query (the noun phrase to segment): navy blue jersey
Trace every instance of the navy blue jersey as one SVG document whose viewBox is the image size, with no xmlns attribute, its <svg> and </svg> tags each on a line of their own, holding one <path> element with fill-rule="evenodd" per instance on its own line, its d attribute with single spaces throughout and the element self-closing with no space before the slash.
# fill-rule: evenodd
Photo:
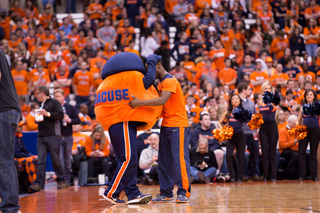
<svg viewBox="0 0 320 213">
<path fill-rule="evenodd" d="M 273 107 L 274 106 L 270 103 L 266 104 L 262 103 L 261 104 L 259 107 L 259 111 L 263 116 L 263 120 L 266 121 L 275 121 L 275 115 L 277 108 Z"/>
<path fill-rule="evenodd" d="M 235 132 L 239 132 L 243 131 L 242 128 L 242 122 L 239 121 L 235 119 L 233 115 L 231 114 L 230 114 L 228 119 L 229 123 L 229 126 L 233 127 L 233 131 Z"/>
<path fill-rule="evenodd" d="M 313 128 L 314 127 L 319 127 L 319 116 L 304 115 L 303 113 L 303 125 L 309 128 L 309 127 Z"/>
</svg>

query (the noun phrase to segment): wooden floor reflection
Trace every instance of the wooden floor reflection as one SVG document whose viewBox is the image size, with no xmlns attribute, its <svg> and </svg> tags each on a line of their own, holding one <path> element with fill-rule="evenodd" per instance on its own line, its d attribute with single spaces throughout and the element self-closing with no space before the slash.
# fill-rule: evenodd
<svg viewBox="0 0 320 213">
<path fill-rule="evenodd" d="M 222 184 L 196 185 L 192 185 L 192 195 L 188 204 L 178 204 L 174 203 L 160 204 L 130 205 L 118 205 L 112 206 L 100 196 L 104 191 L 106 187 L 72 187 L 61 190 L 54 188 L 50 189 L 20 198 L 21 213 L 32 213 L 36 212 L 43 213 L 47 212 L 52 213 L 60 212 L 67 213 L 83 213 L 87 212 L 108 213 L 114 212 L 119 213 L 149 212 L 162 213 L 169 213 L 210 212 L 217 212 L 221 213 L 228 212 L 285 212 L 289 213 L 308 212 L 320 212 L 320 193 L 319 182 L 309 181 L 300 182 L 298 181 L 279 181 L 276 183 L 267 182 L 234 184 L 228 183 Z M 142 193 L 147 193 L 155 196 L 159 190 L 159 186 L 139 186 Z"/>
</svg>

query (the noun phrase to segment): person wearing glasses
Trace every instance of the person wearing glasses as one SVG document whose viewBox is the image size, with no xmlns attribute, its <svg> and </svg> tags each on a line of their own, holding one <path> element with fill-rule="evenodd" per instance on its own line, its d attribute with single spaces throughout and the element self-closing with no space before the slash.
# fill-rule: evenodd
<svg viewBox="0 0 320 213">
<path fill-rule="evenodd" d="M 30 186 L 31 191 L 36 192 L 44 189 L 45 182 L 46 160 L 49 151 L 53 165 L 53 168 L 57 176 L 57 183 L 58 181 L 57 189 L 64 189 L 66 186 L 63 166 L 59 157 L 60 150 L 60 146 L 62 141 L 61 134 L 61 126 L 60 122 L 64 117 L 63 109 L 59 101 L 55 99 L 51 99 L 49 95 L 49 89 L 45 86 L 40 86 L 36 92 L 37 100 L 41 103 L 40 108 L 36 113 L 36 120 L 38 123 L 38 130 L 37 149 L 38 157 L 37 172 L 37 176 L 36 183 Z"/>
</svg>

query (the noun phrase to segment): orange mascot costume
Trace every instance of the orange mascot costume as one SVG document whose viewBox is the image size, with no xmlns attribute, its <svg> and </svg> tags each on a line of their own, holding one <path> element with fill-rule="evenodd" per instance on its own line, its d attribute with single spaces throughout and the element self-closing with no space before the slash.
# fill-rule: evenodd
<svg viewBox="0 0 320 213">
<path fill-rule="evenodd" d="M 147 58 L 148 69 L 147 72 L 141 60 L 136 54 L 129 52 L 116 54 L 106 62 L 102 71 L 102 77 L 103 81 L 98 88 L 95 105 L 95 113 L 98 120 L 101 124 L 109 133 L 116 157 L 118 161 L 118 165 L 107 189 L 102 196 L 108 201 L 114 204 L 126 203 L 119 198 L 119 194 L 124 190 L 128 199 L 128 204 L 137 204 L 146 203 L 151 200 L 151 195 L 145 195 L 140 192 L 137 186 L 137 167 L 138 163 L 137 148 L 137 130 L 144 130 L 152 127 L 160 116 L 162 111 L 162 106 L 150 107 L 140 107 L 133 110 L 129 105 L 130 98 L 133 94 L 142 99 L 151 99 L 159 97 L 157 90 L 153 85 L 156 75 L 155 64 L 162 58 L 156 55 L 152 55 Z"/>
</svg>

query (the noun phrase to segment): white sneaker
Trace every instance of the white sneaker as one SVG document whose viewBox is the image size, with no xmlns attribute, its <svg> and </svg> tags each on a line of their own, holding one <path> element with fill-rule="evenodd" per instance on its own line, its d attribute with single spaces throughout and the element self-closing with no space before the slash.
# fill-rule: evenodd
<svg viewBox="0 0 320 213">
<path fill-rule="evenodd" d="M 127 203 L 130 204 L 146 204 L 150 202 L 152 198 L 152 196 L 148 194 L 144 195 L 146 194 L 140 194 L 139 196 L 134 199 L 128 201 Z"/>
</svg>

